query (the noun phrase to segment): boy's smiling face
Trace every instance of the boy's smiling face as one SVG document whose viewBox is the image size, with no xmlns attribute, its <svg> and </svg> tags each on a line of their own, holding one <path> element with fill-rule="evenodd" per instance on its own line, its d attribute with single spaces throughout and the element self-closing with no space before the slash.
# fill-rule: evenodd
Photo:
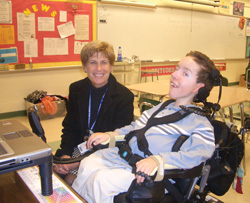
<svg viewBox="0 0 250 203">
<path fill-rule="evenodd" d="M 191 104 L 195 95 L 197 94 L 199 89 L 205 85 L 202 83 L 197 83 L 198 72 L 200 71 L 201 67 L 194 61 L 192 57 L 188 56 L 187 56 L 180 61 L 176 68 L 175 72 L 171 74 L 169 96 L 174 99 L 176 99 L 176 104 L 174 105 L 182 105 Z"/>
</svg>

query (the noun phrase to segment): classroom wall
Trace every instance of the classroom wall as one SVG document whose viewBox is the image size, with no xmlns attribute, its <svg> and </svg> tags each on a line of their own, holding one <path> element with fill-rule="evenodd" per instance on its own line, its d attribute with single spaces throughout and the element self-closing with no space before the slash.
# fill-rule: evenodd
<svg viewBox="0 0 250 203">
<path fill-rule="evenodd" d="M 31 70 L 15 71 L 7 73 L 0 72 L 0 89 L 1 93 L 0 108 L 0 114 L 25 110 L 25 103 L 24 98 L 29 94 L 36 90 L 41 90 L 46 91 L 51 94 L 57 94 L 67 96 L 68 92 L 69 84 L 73 82 L 81 79 L 87 76 L 79 65 L 78 68 L 73 67 L 65 69 L 49 69 Z"/>
<path fill-rule="evenodd" d="M 0 72 L 0 90 L 1 94 L 0 107 L 0 115 L 6 113 L 13 112 L 22 111 L 26 109 L 24 99 L 28 94 L 36 90 L 43 90 L 48 92 L 48 93 L 61 95 L 66 96 L 68 95 L 68 91 L 69 85 L 73 82 L 81 79 L 86 77 L 86 75 L 82 69 L 80 65 L 76 67 L 67 68 L 59 69 L 61 68 L 47 69 L 30 70 L 7 72 Z M 221 72 L 223 76 L 228 78 L 229 83 L 235 83 L 239 82 L 240 75 L 244 73 L 248 63 L 248 59 L 244 59 L 240 60 L 236 60 L 216 61 L 218 63 L 226 63 L 226 70 Z M 142 67 L 156 65 L 176 65 L 178 62 L 171 62 L 167 63 L 142 63 Z M 166 79 L 170 77 L 168 74 L 164 76 L 160 76 L 160 80 Z"/>
<path fill-rule="evenodd" d="M 69 84 L 73 82 L 81 79 L 87 76 L 86 75 L 80 66 L 76 67 L 71 67 L 67 64 L 65 64 L 69 66 L 68 68 L 45 68 L 29 70 L 11 71 L 0 71 L 0 92 L 1 96 L 0 105 L 0 115 L 11 112 L 16 112 L 25 110 L 25 104 L 24 99 L 27 95 L 35 90 L 43 90 L 49 93 L 54 94 L 58 94 L 66 96 L 68 95 Z M 215 62 L 222 63 L 226 63 L 226 70 L 221 72 L 223 76 L 228 78 L 229 82 L 234 84 L 239 82 L 239 78 L 241 74 L 243 74 L 248 63 L 248 59 L 226 59 L 228 60 L 217 61 Z M 246 5 L 248 6 L 246 10 L 246 15 L 250 17 L 249 4 L 245 1 Z M 160 81 L 168 78 L 171 76 L 160 76 Z M 161 65 L 168 65 L 175 64 L 178 62 L 169 62 Z M 142 67 L 149 65 L 152 66 L 151 64 L 142 63 Z M 156 65 L 158 63 L 153 63 Z M 112 29 L 110 32 L 112 33 Z"/>
<path fill-rule="evenodd" d="M 120 45 L 123 51 L 124 56 L 130 57 L 134 55 L 138 56 L 142 60 L 164 61 L 166 60 L 173 61 L 178 61 L 187 53 L 191 50 L 198 50 L 206 54 L 213 59 L 224 59 L 245 58 L 246 42 L 246 30 L 238 28 L 240 17 L 235 17 L 197 11 L 163 7 L 158 7 L 154 9 L 131 8 L 123 6 L 105 5 L 98 5 L 99 11 L 104 13 L 104 17 L 99 17 L 97 34 L 97 38 L 103 40 L 111 42 L 114 46 L 116 51 Z M 107 22 L 101 22 L 104 18 Z"/>
<path fill-rule="evenodd" d="M 240 79 L 240 75 L 245 73 L 245 70 L 248 64 L 249 60 L 250 59 L 229 59 L 227 60 L 217 60 L 213 62 L 218 63 L 226 63 L 226 70 L 222 70 L 221 72 L 222 76 L 227 78 L 229 82 L 229 85 L 238 85 L 239 79 Z M 154 66 L 158 67 L 160 66 L 177 65 L 177 62 L 157 62 L 155 63 L 142 63 L 142 67 L 150 67 Z M 169 79 L 171 76 L 169 75 L 159 76 L 159 80 Z M 150 79 L 149 80 L 150 82 Z"/>
</svg>

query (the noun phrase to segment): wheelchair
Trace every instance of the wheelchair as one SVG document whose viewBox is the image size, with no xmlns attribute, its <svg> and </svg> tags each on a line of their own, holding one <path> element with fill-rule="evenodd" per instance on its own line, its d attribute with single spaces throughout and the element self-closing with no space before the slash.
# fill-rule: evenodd
<svg viewBox="0 0 250 203">
<path fill-rule="evenodd" d="M 134 179 L 128 191 L 115 196 L 114 201 L 116 203 L 128 203 L 132 202 L 135 203 L 160 202 L 165 203 L 176 202 L 178 203 L 191 202 L 195 203 L 200 202 L 206 202 L 206 197 L 209 192 L 211 192 L 217 195 L 223 195 L 228 191 L 233 181 L 237 168 L 239 165 L 244 154 L 242 149 L 244 146 L 241 140 L 238 139 L 238 134 L 232 126 L 228 126 L 224 123 L 213 119 L 211 122 L 215 130 L 215 135 L 216 149 L 211 159 L 191 169 L 173 169 L 165 170 L 163 180 L 158 182 L 154 181 L 156 175 L 149 177 L 145 176 L 146 180 L 144 184 L 138 185 Z M 33 111 L 28 114 L 30 124 L 33 132 L 46 141 L 43 129 L 36 111 Z M 228 150 L 226 150 L 236 146 L 241 148 L 240 153 L 234 156 L 235 162 L 233 166 L 229 165 L 223 156 L 228 156 Z M 98 149 L 98 147 L 87 152 L 83 155 L 75 159 L 61 159 L 57 157 L 53 157 L 54 163 L 70 163 L 77 162 L 87 156 L 88 156 Z M 220 184 L 217 188 L 215 185 L 222 177 L 222 181 L 229 178 L 229 182 L 223 191 L 216 192 L 216 187 L 219 191 L 221 186 Z M 172 149 L 172 151 L 178 151 L 182 144 L 185 142 L 186 138 L 177 139 L 177 142 Z M 216 173 L 224 162 L 226 168 L 230 167 L 229 171 L 221 172 L 221 170 Z M 121 145 L 120 141 L 116 141 L 116 145 Z M 169 192 L 165 194 L 165 188 Z M 231 138 L 233 133 L 233 138 Z"/>
</svg>

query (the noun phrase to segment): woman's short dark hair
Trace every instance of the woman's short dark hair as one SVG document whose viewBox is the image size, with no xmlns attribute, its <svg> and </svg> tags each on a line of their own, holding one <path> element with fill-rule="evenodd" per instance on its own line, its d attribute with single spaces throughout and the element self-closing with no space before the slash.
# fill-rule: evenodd
<svg viewBox="0 0 250 203">
<path fill-rule="evenodd" d="M 114 65 L 115 57 L 113 46 L 107 42 L 102 41 L 98 40 L 94 40 L 96 41 L 92 41 L 87 44 L 82 48 L 81 53 L 80 55 L 82 64 L 85 66 L 88 61 L 90 57 L 91 57 L 96 53 L 100 52 L 105 56 L 108 58 L 110 64 L 113 65 Z"/>
</svg>

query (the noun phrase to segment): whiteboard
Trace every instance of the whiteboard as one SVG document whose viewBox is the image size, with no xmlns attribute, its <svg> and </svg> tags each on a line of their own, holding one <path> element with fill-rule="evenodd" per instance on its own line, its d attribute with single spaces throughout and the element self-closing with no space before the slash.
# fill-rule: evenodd
<svg viewBox="0 0 250 203">
<path fill-rule="evenodd" d="M 107 41 L 113 44 L 114 48 L 117 54 L 118 47 L 122 46 L 123 57 L 130 57 L 133 55 L 139 56 L 140 60 L 144 60 L 165 61 L 163 60 L 177 61 L 184 57 L 190 50 L 197 50 L 207 54 L 210 58 L 215 59 L 245 58 L 246 44 L 246 39 L 245 30 L 238 27 L 239 17 L 225 16 L 221 15 L 181 9 L 156 7 L 156 9 L 150 9 L 136 8 L 125 6 L 103 5 L 98 5 L 98 19 L 105 19 L 106 22 L 97 22 L 97 39 Z"/>
</svg>

